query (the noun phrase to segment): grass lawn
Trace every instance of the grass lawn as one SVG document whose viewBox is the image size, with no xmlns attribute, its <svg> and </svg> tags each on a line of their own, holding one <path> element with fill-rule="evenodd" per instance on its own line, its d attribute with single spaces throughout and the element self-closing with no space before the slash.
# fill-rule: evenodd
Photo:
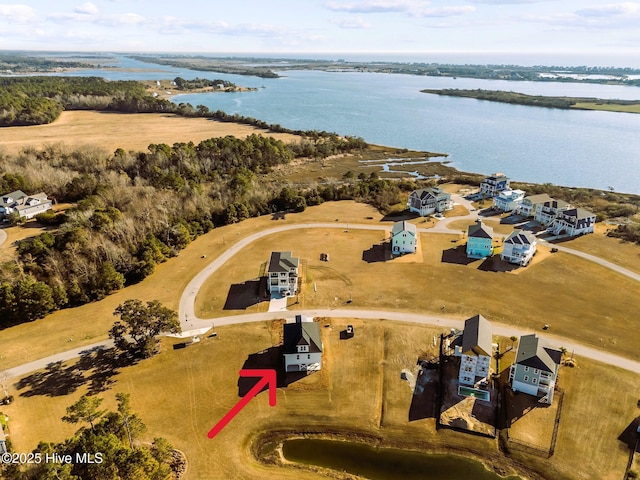
<svg viewBox="0 0 640 480">
<path fill-rule="evenodd" d="M 349 319 L 320 319 L 324 348 L 323 371 L 278 390 L 276 407 L 269 408 L 266 391 L 260 394 L 212 441 L 205 434 L 238 400 L 238 370 L 244 367 L 249 357 L 277 343 L 278 321 L 218 327 L 216 336 L 184 349 L 172 350 L 170 341 L 164 339 L 162 354 L 125 369 L 113 377 L 115 385 L 98 396 L 105 398 L 104 408 L 115 409 L 115 392 L 131 393 L 133 409 L 147 425 L 148 431 L 141 440 L 149 441 L 155 436 L 163 436 L 188 456 L 187 479 L 244 478 L 314 479 L 327 477 L 306 471 L 258 464 L 249 453 L 251 439 L 259 433 L 275 429 L 350 434 L 352 440 L 373 436 L 378 444 L 429 451 L 449 451 L 479 455 L 488 463 L 509 473 L 513 464 L 498 451 L 496 441 L 447 430 L 436 432 L 434 418 L 409 419 L 414 387 L 400 375 L 404 372 L 415 372 L 417 358 L 434 355 L 433 336 L 441 332 L 431 327 L 385 321 L 364 321 Z M 566 392 L 565 403 L 555 455 L 549 461 L 515 454 L 515 460 L 525 465 L 532 465 L 550 479 L 617 479 L 622 477 L 629 451 L 617 438 L 637 413 L 635 404 L 640 376 L 577 358 L 578 367 L 561 369 L 560 382 Z M 10 418 L 11 437 L 16 451 L 30 451 L 40 440 L 59 441 L 72 434 L 76 426 L 62 423 L 59 419 L 87 388 L 83 386 L 67 394 L 22 396 L 12 389 L 17 401 L 2 409 Z M 355 337 L 340 341 L 340 332 L 348 324 L 355 325 Z"/>
<path fill-rule="evenodd" d="M 617 112 L 640 113 L 640 103 L 628 105 L 604 104 L 583 102 L 579 102 L 574 105 L 570 108 L 576 109 L 599 110 Z"/>
</svg>

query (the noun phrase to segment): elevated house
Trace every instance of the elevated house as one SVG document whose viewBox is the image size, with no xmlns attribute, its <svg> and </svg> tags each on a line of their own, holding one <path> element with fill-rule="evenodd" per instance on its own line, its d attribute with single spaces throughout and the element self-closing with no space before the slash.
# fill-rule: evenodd
<svg viewBox="0 0 640 480">
<path fill-rule="evenodd" d="M 487 177 L 481 182 L 480 187 L 480 193 L 485 197 L 494 197 L 504 190 L 509 188 L 510 180 L 502 173 L 496 173 L 492 175 Z"/>
<path fill-rule="evenodd" d="M 450 194 L 436 187 L 431 188 L 427 188 L 415 190 L 409 195 L 408 204 L 409 210 L 421 216 L 425 216 L 436 213 L 441 213 L 454 207 Z"/>
<path fill-rule="evenodd" d="M 288 323 L 283 326 L 284 332 L 283 352 L 285 372 L 306 372 L 317 371 L 321 369 L 323 347 L 318 323 L 309 320 L 305 317 L 301 315 L 295 315 L 295 323 Z"/>
<path fill-rule="evenodd" d="M 526 231 L 520 230 L 514 230 L 505 240 L 503 246 L 503 251 L 501 254 L 501 259 L 510 263 L 526 266 L 530 261 L 535 253 L 536 249 L 537 241 L 536 237 L 532 234 Z"/>
<path fill-rule="evenodd" d="M 481 315 L 476 315 L 466 320 L 465 321 L 464 328 L 461 339 L 456 339 L 455 354 L 461 358 L 459 374 L 459 384 L 474 387 L 479 387 L 482 383 L 486 383 L 490 372 L 490 362 L 492 354 L 492 335 L 490 323 Z"/>
<path fill-rule="evenodd" d="M 298 277 L 299 259 L 292 256 L 291 252 L 272 252 L 268 267 L 267 275 L 268 289 L 270 294 L 277 294 L 287 296 L 293 296 L 297 292 L 298 284 Z"/>
<path fill-rule="evenodd" d="M 34 217 L 38 214 L 48 211 L 52 208 L 52 201 L 48 199 L 46 194 L 42 192 L 34 195 L 28 195 L 23 192 L 18 190 L 7 194 L 0 197 L 0 216 L 6 216 L 17 212 L 21 218 L 29 219 Z"/>
<path fill-rule="evenodd" d="M 483 224 L 481 219 L 478 219 L 475 224 L 469 226 L 468 229 L 466 252 L 468 258 L 480 259 L 490 257 L 493 253 L 493 229 Z"/>
<path fill-rule="evenodd" d="M 596 215 L 589 211 L 579 208 L 573 208 L 559 212 L 556 218 L 548 229 L 550 231 L 555 235 L 559 235 L 566 234 L 572 236 L 585 235 L 583 234 L 593 233 L 595 229 Z"/>
<path fill-rule="evenodd" d="M 7 453 L 6 440 L 6 436 L 4 432 L 4 428 L 1 422 L 0 425 L 0 455 Z"/>
<path fill-rule="evenodd" d="M 515 360 L 510 369 L 509 379 L 514 392 L 522 392 L 540 398 L 539 402 L 550 404 L 552 403 L 557 376 L 562 356 L 562 351 L 549 347 L 545 340 L 538 338 L 534 333 L 520 338 Z"/>
<path fill-rule="evenodd" d="M 538 208 L 545 202 L 549 202 L 553 200 L 548 194 L 544 193 L 542 194 L 532 195 L 524 197 L 518 208 L 517 213 L 523 216 L 528 217 L 534 217 Z"/>
<path fill-rule="evenodd" d="M 571 208 L 570 204 L 562 200 L 556 200 L 552 198 L 549 200 L 544 202 L 537 207 L 535 214 L 535 220 L 542 224 L 547 226 L 552 224 L 560 213 Z"/>
<path fill-rule="evenodd" d="M 391 237 L 392 254 L 397 255 L 407 253 L 415 253 L 417 245 L 417 230 L 416 225 L 405 221 L 398 222 L 395 222 L 392 228 Z"/>
<path fill-rule="evenodd" d="M 493 200 L 493 204 L 494 208 L 503 212 L 511 212 L 518 209 L 520 205 L 524 198 L 525 192 L 521 190 L 515 189 L 517 190 L 506 189 L 497 194 Z"/>
</svg>

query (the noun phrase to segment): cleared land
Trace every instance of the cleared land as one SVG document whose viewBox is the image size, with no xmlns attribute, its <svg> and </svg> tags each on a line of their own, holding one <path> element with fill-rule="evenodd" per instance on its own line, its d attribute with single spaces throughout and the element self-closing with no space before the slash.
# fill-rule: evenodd
<svg viewBox="0 0 640 480">
<path fill-rule="evenodd" d="M 328 478 L 322 473 L 313 473 L 290 466 L 283 468 L 258 464 L 250 454 L 251 440 L 261 433 L 279 429 L 328 435 L 338 435 L 375 444 L 429 451 L 453 451 L 481 458 L 503 473 L 513 472 L 511 460 L 499 453 L 496 441 L 446 430 L 435 431 L 435 419 L 424 413 L 415 402 L 427 400 L 414 395 L 414 386 L 400 375 L 404 372 L 417 373 L 416 360 L 436 354 L 432 337 L 440 332 L 432 327 L 384 321 L 364 321 L 348 319 L 320 319 L 325 352 L 322 372 L 279 389 L 276 408 L 269 408 L 265 392 L 260 394 L 212 441 L 205 434 L 239 399 L 238 370 L 278 342 L 279 321 L 219 327 L 217 336 L 185 349 L 173 350 L 170 341 L 164 340 L 162 354 L 116 373 L 111 389 L 98 395 L 105 398 L 105 407 L 115 409 L 115 392 L 131 392 L 133 408 L 147 424 L 148 431 L 141 440 L 150 441 L 154 436 L 163 435 L 177 448 L 186 453 L 189 466 L 186 479 L 235 478 L 300 478 L 305 479 Z M 621 479 L 630 451 L 618 437 L 635 417 L 640 376 L 578 358 L 576 369 L 562 368 L 559 381 L 566 392 L 565 405 L 555 454 L 549 461 L 513 452 L 512 457 L 521 464 L 532 465 L 548 479 Z M 48 379 L 59 388 L 52 397 L 26 384 L 18 393 L 32 392 L 30 396 L 16 396 L 16 401 L 2 411 L 10 417 L 11 436 L 17 451 L 31 451 L 39 440 L 58 441 L 73 433 L 76 427 L 59 421 L 65 409 L 87 390 L 86 384 L 75 390 L 71 381 L 68 393 L 60 389 L 68 376 L 55 381 L 50 372 Z M 355 338 L 340 341 L 340 333 L 348 323 L 355 326 Z M 77 368 L 76 373 L 91 373 Z M 542 478 L 532 473 L 529 478 Z"/>
<path fill-rule="evenodd" d="M 56 121 L 47 125 L 12 127 L 2 128 L 2 138 L 0 142 L 0 148 L 10 153 L 16 153 L 26 147 L 40 148 L 48 145 L 63 144 L 75 147 L 86 146 L 97 147 L 112 151 L 118 148 L 128 150 L 145 151 L 150 144 L 186 142 L 192 141 L 196 143 L 209 138 L 230 135 L 242 138 L 255 133 L 273 137 L 288 143 L 297 141 L 299 137 L 288 134 L 274 133 L 247 125 L 223 122 L 201 118 L 186 118 L 171 114 L 130 114 L 84 111 L 70 111 L 62 113 Z"/>
</svg>

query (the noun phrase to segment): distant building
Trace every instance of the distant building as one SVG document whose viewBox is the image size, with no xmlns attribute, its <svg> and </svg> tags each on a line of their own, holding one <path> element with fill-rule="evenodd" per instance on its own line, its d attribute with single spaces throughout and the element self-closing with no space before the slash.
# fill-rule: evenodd
<svg viewBox="0 0 640 480">
<path fill-rule="evenodd" d="M 483 196 L 488 197 L 494 197 L 504 190 L 509 188 L 510 180 L 502 173 L 497 173 L 485 178 L 480 185 L 480 192 Z"/>
<path fill-rule="evenodd" d="M 557 200 L 552 198 L 537 206 L 534 219 L 543 225 L 549 225 L 553 223 L 560 212 L 570 209 L 572 205 L 562 200 Z"/>
<path fill-rule="evenodd" d="M 559 212 L 552 225 L 547 229 L 556 235 L 566 234 L 572 236 L 582 235 L 584 234 L 593 233 L 595 229 L 596 215 L 589 211 L 579 208 L 575 208 Z"/>
<path fill-rule="evenodd" d="M 539 338 L 534 333 L 520 338 L 515 360 L 510 369 L 510 379 L 513 392 L 521 392 L 541 398 L 540 402 L 552 404 L 557 375 L 562 356 L 562 351 L 549 347 L 545 341 Z"/>
<path fill-rule="evenodd" d="M 537 239 L 533 234 L 522 230 L 514 230 L 505 240 L 503 246 L 503 251 L 501 254 L 501 259 L 510 263 L 526 266 L 529 263 L 536 251 Z"/>
<path fill-rule="evenodd" d="M 492 354 L 492 336 L 491 325 L 482 315 L 477 315 L 466 320 L 461 340 L 455 348 L 455 355 L 460 357 L 461 361 L 459 373 L 459 384 L 466 385 L 477 387 L 482 383 L 487 381 L 490 370 L 490 362 Z"/>
<path fill-rule="evenodd" d="M 292 256 L 291 252 L 272 252 L 268 267 L 267 277 L 269 294 L 278 294 L 288 296 L 293 296 L 297 292 L 298 282 L 298 277 L 299 259 Z"/>
<path fill-rule="evenodd" d="M 14 191 L 0 197 L 0 216 L 6 216 L 16 212 L 22 218 L 29 219 L 52 208 L 52 202 L 45 193 L 40 193 L 32 195 L 28 195 L 21 191 Z"/>
<path fill-rule="evenodd" d="M 414 191 L 409 195 L 408 206 L 410 211 L 422 216 L 426 216 L 435 213 L 441 213 L 454 207 L 450 194 L 440 189 L 440 188 L 433 187 L 431 188 L 419 189 Z"/>
<path fill-rule="evenodd" d="M 6 436 L 4 432 L 2 423 L 0 423 L 0 455 L 6 453 L 7 453 L 6 442 Z"/>
<path fill-rule="evenodd" d="M 527 196 L 523 199 L 519 207 L 518 212 L 521 215 L 527 217 L 534 217 L 539 206 L 544 203 L 553 200 L 548 194 L 544 193 L 535 195 Z"/>
<path fill-rule="evenodd" d="M 520 205 L 524 198 L 525 192 L 521 190 L 517 190 L 505 189 L 495 196 L 493 202 L 495 208 L 503 212 L 511 212 L 519 208 Z"/>
<path fill-rule="evenodd" d="M 321 369 L 323 348 L 320 331 L 318 323 L 309 320 L 305 317 L 301 315 L 296 315 L 295 319 L 295 323 L 288 323 L 284 325 L 284 333 L 283 354 L 284 358 L 285 372 L 302 372 L 317 371 Z"/>
<path fill-rule="evenodd" d="M 481 219 L 478 219 L 475 224 L 469 226 L 468 229 L 466 253 L 468 258 L 478 259 L 490 257 L 493 253 L 493 229 L 483 224 Z"/>
<path fill-rule="evenodd" d="M 407 253 L 415 253 L 417 244 L 417 230 L 416 225 L 405 221 L 398 222 L 395 222 L 392 229 L 391 238 L 392 253 L 395 255 Z"/>
</svg>

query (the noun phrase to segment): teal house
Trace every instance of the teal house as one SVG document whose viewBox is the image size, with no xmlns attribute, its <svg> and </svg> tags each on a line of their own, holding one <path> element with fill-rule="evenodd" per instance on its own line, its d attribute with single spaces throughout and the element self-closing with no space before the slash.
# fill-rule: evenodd
<svg viewBox="0 0 640 480">
<path fill-rule="evenodd" d="M 493 229 L 483 224 L 481 219 L 478 219 L 475 224 L 468 226 L 468 236 L 466 252 L 468 258 L 480 259 L 490 257 L 493 253 Z"/>
</svg>

